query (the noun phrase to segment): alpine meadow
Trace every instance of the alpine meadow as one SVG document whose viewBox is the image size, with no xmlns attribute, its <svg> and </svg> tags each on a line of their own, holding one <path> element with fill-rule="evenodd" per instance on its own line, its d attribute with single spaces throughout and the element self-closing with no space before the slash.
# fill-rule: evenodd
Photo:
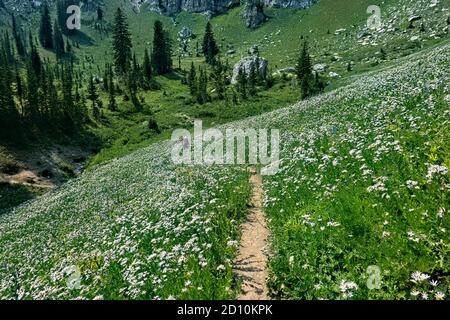
<svg viewBox="0 0 450 320">
<path fill-rule="evenodd" d="M 0 300 L 184 300 L 177 314 L 213 317 L 214 310 L 191 303 L 198 300 L 221 301 L 260 300 L 270 313 L 269 301 L 287 300 L 288 304 L 300 300 L 450 300 L 450 0 L 41 0 L 0 0 Z M 241 305 L 236 314 L 252 314 Z"/>
</svg>

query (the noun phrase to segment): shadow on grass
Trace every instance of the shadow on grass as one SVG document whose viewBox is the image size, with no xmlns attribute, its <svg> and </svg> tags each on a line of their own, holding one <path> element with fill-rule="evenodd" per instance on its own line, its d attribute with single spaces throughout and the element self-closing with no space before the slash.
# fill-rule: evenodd
<svg viewBox="0 0 450 320">
<path fill-rule="evenodd" d="M 44 192 L 38 189 L 20 185 L 11 185 L 7 183 L 0 183 L 0 216 L 4 214 L 8 213 L 17 206 L 29 200 L 33 199 Z"/>
</svg>

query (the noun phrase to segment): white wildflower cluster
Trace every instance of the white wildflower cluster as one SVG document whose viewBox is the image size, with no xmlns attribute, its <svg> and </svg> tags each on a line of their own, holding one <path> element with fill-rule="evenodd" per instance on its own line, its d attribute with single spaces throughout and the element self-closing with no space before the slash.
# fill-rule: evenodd
<svg viewBox="0 0 450 320">
<path fill-rule="evenodd" d="M 367 190 L 369 192 L 373 192 L 377 191 L 382 192 L 388 191 L 387 190 L 385 186 L 385 182 L 386 182 L 388 178 L 386 177 L 377 177 L 373 180 L 375 180 L 375 184 L 372 184 L 374 185 L 368 187 Z"/>
<path fill-rule="evenodd" d="M 354 293 L 358 288 L 358 285 L 354 282 L 352 281 L 342 280 L 339 286 L 343 298 L 349 298 L 353 297 Z"/>
<path fill-rule="evenodd" d="M 0 267 L 0 299 L 7 299 L 19 295 L 25 299 L 71 299 L 98 298 L 98 289 L 105 285 L 104 281 L 113 276 L 122 279 L 119 287 L 112 289 L 116 295 L 131 299 L 142 298 L 165 298 L 170 295 L 177 297 L 181 289 L 174 286 L 174 278 L 183 276 L 179 270 L 202 269 L 209 265 L 208 257 L 218 250 L 216 235 L 208 231 L 221 226 L 216 221 L 222 221 L 226 208 L 221 205 L 224 197 L 221 193 L 226 188 L 232 190 L 243 181 L 247 181 L 247 175 L 242 168 L 222 167 L 212 167 L 207 170 L 196 166 L 176 167 L 170 160 L 171 142 L 162 142 L 86 172 L 80 177 L 71 181 L 55 192 L 51 192 L 5 216 L 0 217 L 0 261 L 15 262 L 8 270 Z M 230 265 L 223 255 L 219 270 Z M 188 289 L 198 291 L 199 285 Z M 237 242 L 233 239 L 228 239 L 235 246 Z M 72 283 L 80 290 L 72 290 Z M 233 223 L 232 228 L 239 227 Z"/>
<path fill-rule="evenodd" d="M 445 285 L 443 288 L 437 280 L 430 280 L 431 276 L 427 274 L 420 271 L 416 271 L 411 274 L 411 281 L 417 286 L 412 290 L 410 292 L 411 297 L 415 299 L 428 300 L 443 300 L 447 297 L 444 291 L 446 289 Z"/>
<path fill-rule="evenodd" d="M 437 176 L 442 175 L 446 175 L 449 171 L 447 167 L 446 166 L 438 165 L 431 165 L 428 169 L 426 177 L 428 182 L 431 183 L 434 177 Z"/>
</svg>

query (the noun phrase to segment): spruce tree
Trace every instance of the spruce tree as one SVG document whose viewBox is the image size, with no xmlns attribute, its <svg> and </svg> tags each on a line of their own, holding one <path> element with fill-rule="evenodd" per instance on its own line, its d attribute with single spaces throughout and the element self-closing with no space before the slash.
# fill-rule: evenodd
<svg viewBox="0 0 450 320">
<path fill-rule="evenodd" d="M 208 21 L 205 28 L 205 32 L 202 44 L 202 53 L 204 54 L 206 62 L 209 64 L 213 64 L 215 60 L 215 56 L 219 53 L 219 49 L 214 38 L 214 36 L 210 22 Z"/>
<path fill-rule="evenodd" d="M 7 61 L 11 64 L 12 63 L 15 61 L 14 56 L 14 52 L 11 45 L 10 38 L 8 31 L 5 31 L 3 35 L 3 50 L 4 50 Z"/>
<path fill-rule="evenodd" d="M 37 74 L 36 75 L 36 70 L 30 57 L 27 64 L 26 69 L 27 80 L 26 91 L 26 101 L 27 101 L 25 109 L 24 115 L 28 121 L 32 124 L 36 124 L 38 120 L 39 112 L 39 78 Z"/>
<path fill-rule="evenodd" d="M 97 12 L 97 20 L 99 21 L 103 21 L 103 11 L 101 7 L 99 6 L 98 5 Z"/>
<path fill-rule="evenodd" d="M 75 108 L 73 93 L 73 71 L 71 65 L 67 64 L 66 66 L 62 66 L 61 71 L 62 98 L 63 122 L 62 120 L 63 129 L 67 132 L 72 132 L 75 128 L 80 119 L 80 115 Z"/>
<path fill-rule="evenodd" d="M 128 29 L 128 24 L 122 10 L 118 8 L 115 16 L 115 20 L 113 30 L 113 38 L 114 60 L 115 67 L 118 74 L 123 75 L 127 73 L 130 69 L 131 56 L 131 52 L 132 44 L 131 35 Z"/>
<path fill-rule="evenodd" d="M 302 98 L 305 98 L 311 95 L 312 87 L 312 68 L 310 56 L 308 50 L 308 46 L 307 41 L 305 41 L 300 55 L 297 62 L 296 67 L 296 71 L 297 77 L 300 83 L 302 92 Z"/>
<path fill-rule="evenodd" d="M 109 73 L 109 97 L 108 108 L 112 111 L 117 111 L 117 105 L 115 96 L 116 92 L 115 87 L 113 76 L 113 71 L 111 66 L 110 65 L 108 75 Z"/>
<path fill-rule="evenodd" d="M 14 133 L 8 131 L 15 129 L 16 124 L 18 120 L 18 115 L 13 96 L 13 91 L 11 87 L 12 78 L 12 74 L 9 65 L 5 51 L 0 47 L 0 135 L 9 135 Z"/>
<path fill-rule="evenodd" d="M 197 101 L 199 104 L 203 104 L 209 101 L 209 97 L 207 91 L 207 84 L 208 84 L 206 72 L 203 68 L 199 68 L 199 75 L 197 83 L 197 89 L 196 91 Z"/>
<path fill-rule="evenodd" d="M 213 83 L 214 89 L 218 99 L 223 100 L 225 96 L 225 83 L 224 68 L 222 62 L 219 60 L 214 64 L 213 69 L 213 73 L 212 71 L 211 76 Z"/>
<path fill-rule="evenodd" d="M 172 68 L 172 56 L 171 45 L 170 40 L 168 34 L 164 31 L 162 23 L 157 19 L 154 24 L 154 33 L 153 44 L 152 59 L 153 69 L 156 74 L 164 74 L 170 72 Z"/>
<path fill-rule="evenodd" d="M 247 98 L 247 79 L 245 70 L 241 67 L 238 72 L 237 79 L 237 89 L 240 95 L 242 100 L 246 100 Z"/>
<path fill-rule="evenodd" d="M 190 93 L 192 96 L 196 96 L 197 88 L 196 70 L 193 62 L 191 62 L 191 66 L 187 80 L 190 91 Z"/>
<path fill-rule="evenodd" d="M 144 55 L 143 67 L 142 68 L 143 74 L 147 89 L 151 88 L 151 87 L 153 80 L 153 74 L 152 65 L 147 48 L 145 48 Z"/>
<path fill-rule="evenodd" d="M 19 102 L 21 115 L 23 115 L 24 103 L 23 104 L 24 98 L 24 89 L 22 79 L 20 75 L 19 71 L 16 63 L 15 75 L 16 73 L 16 94 L 18 98 Z"/>
<path fill-rule="evenodd" d="M 39 79 L 42 71 L 42 61 L 40 57 L 39 53 L 34 43 L 32 36 L 30 32 L 30 57 L 30 62 L 34 70 L 37 77 L 37 79 Z"/>
<path fill-rule="evenodd" d="M 59 26 L 55 20 L 55 26 L 54 37 L 53 42 L 54 40 L 54 47 L 57 58 L 60 58 L 64 56 L 65 52 L 64 41 L 62 33 Z"/>
<path fill-rule="evenodd" d="M 22 58 L 26 56 L 26 52 L 25 45 L 23 37 L 23 33 L 20 26 L 18 24 L 14 15 L 12 15 L 12 22 L 13 36 L 15 41 L 16 47 L 18 53 Z"/>
<path fill-rule="evenodd" d="M 88 99 L 91 100 L 92 104 L 92 109 L 95 110 L 93 109 L 97 108 L 98 103 L 97 105 L 98 98 L 97 89 L 93 79 L 93 76 L 91 75 L 89 80 L 88 91 Z"/>
<path fill-rule="evenodd" d="M 39 39 L 41 44 L 43 48 L 49 49 L 53 49 L 53 30 L 51 22 L 50 12 L 49 8 L 47 4 L 45 4 L 42 12 L 39 33 Z"/>
</svg>

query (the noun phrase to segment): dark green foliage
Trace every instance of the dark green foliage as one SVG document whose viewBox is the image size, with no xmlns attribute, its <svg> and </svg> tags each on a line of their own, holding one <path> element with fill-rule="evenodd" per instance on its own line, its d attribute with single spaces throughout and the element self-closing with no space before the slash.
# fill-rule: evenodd
<svg viewBox="0 0 450 320">
<path fill-rule="evenodd" d="M 100 117 L 100 111 L 98 105 L 98 95 L 96 86 L 94 82 L 93 76 L 91 75 L 89 79 L 88 91 L 88 95 L 87 97 L 91 102 L 92 103 L 93 117 L 98 120 Z"/>
<path fill-rule="evenodd" d="M 116 92 L 114 80 L 114 76 L 112 66 L 109 66 L 108 78 L 109 76 L 108 85 L 109 92 L 108 99 L 108 108 L 112 111 L 117 111 L 116 94 Z"/>
<path fill-rule="evenodd" d="M 30 36 L 30 55 L 29 60 L 30 58 L 30 64 L 31 64 L 37 78 L 39 79 L 42 69 L 42 62 L 40 56 L 32 38 L 31 33 Z"/>
<path fill-rule="evenodd" d="M 63 57 L 65 53 L 65 49 L 63 36 L 59 26 L 58 25 L 56 21 L 55 22 L 55 26 L 54 37 L 53 42 L 54 40 L 54 48 L 56 56 L 59 58 Z"/>
<path fill-rule="evenodd" d="M 12 15 L 12 21 L 13 37 L 15 41 L 17 51 L 19 55 L 19 56 L 24 57 L 26 56 L 26 52 L 24 38 L 22 30 L 16 19 L 14 15 Z"/>
<path fill-rule="evenodd" d="M 193 62 L 192 61 L 187 81 L 190 90 L 190 94 L 193 96 L 196 96 L 197 87 L 196 70 Z"/>
<path fill-rule="evenodd" d="M 248 98 L 247 93 L 247 77 L 244 68 L 240 68 L 238 72 L 237 81 L 237 90 L 242 100 L 246 100 Z"/>
<path fill-rule="evenodd" d="M 115 16 L 115 20 L 113 30 L 113 38 L 114 60 L 116 70 L 118 74 L 123 75 L 127 73 L 130 69 L 132 41 L 131 40 L 131 35 L 128 29 L 128 24 L 122 10 L 118 8 Z"/>
<path fill-rule="evenodd" d="M 103 21 L 103 14 L 104 16 L 102 8 L 99 6 L 97 9 L 97 20 L 99 21 Z"/>
<path fill-rule="evenodd" d="M 307 41 L 305 41 L 300 55 L 297 62 L 296 67 L 296 74 L 301 86 L 302 98 L 307 98 L 312 94 L 313 90 L 313 82 L 314 80 L 312 74 L 312 66 L 310 57 L 308 49 L 308 45 Z"/>
<path fill-rule="evenodd" d="M 209 101 L 211 99 L 210 98 L 207 92 L 207 86 L 208 82 L 207 77 L 206 70 L 202 68 L 199 68 L 199 75 L 197 83 L 197 88 L 196 93 L 197 101 L 199 104 L 203 104 Z"/>
<path fill-rule="evenodd" d="M 167 73 L 171 71 L 172 67 L 172 57 L 171 59 L 172 52 L 170 39 L 167 33 L 164 31 L 162 23 L 157 19 L 154 24 L 153 50 L 152 53 L 152 63 L 154 72 L 159 75 Z"/>
<path fill-rule="evenodd" d="M 36 70 L 33 65 L 32 59 L 30 58 L 27 64 L 26 69 L 26 77 L 27 81 L 26 90 L 26 104 L 24 112 L 24 116 L 27 121 L 32 124 L 37 123 L 39 119 L 39 77 L 36 72 Z"/>
<path fill-rule="evenodd" d="M 161 131 L 153 115 L 149 118 L 148 122 L 148 126 L 149 130 L 155 131 L 155 132 L 159 134 Z"/>
<path fill-rule="evenodd" d="M 257 79 L 257 75 L 255 65 L 256 64 L 252 63 L 250 69 L 248 77 L 248 92 L 250 96 L 252 96 L 256 95 L 257 89 L 256 91 Z"/>
<path fill-rule="evenodd" d="M 210 22 L 208 21 L 205 28 L 205 32 L 202 45 L 202 53 L 204 54 L 206 62 L 209 64 L 213 64 L 215 60 L 215 56 L 219 53 L 219 49 L 214 38 L 214 36 Z"/>
<path fill-rule="evenodd" d="M 14 101 L 13 95 L 13 91 L 11 87 L 12 79 L 12 75 L 6 53 L 3 48 L 0 48 L 0 135 L 4 136 L 10 133 L 9 131 L 17 125 L 18 117 L 18 113 Z"/>
<path fill-rule="evenodd" d="M 224 98 L 226 86 L 225 88 L 225 78 L 224 67 L 221 61 L 219 60 L 214 64 L 212 74 L 211 72 L 211 77 L 213 84 L 214 89 L 218 99 L 223 100 Z"/>
<path fill-rule="evenodd" d="M 347 65 L 347 72 L 351 72 L 352 70 L 352 65 L 350 61 Z"/>
<path fill-rule="evenodd" d="M 41 44 L 43 48 L 49 49 L 53 49 L 53 30 L 51 22 L 50 12 L 49 8 L 47 4 L 45 4 L 42 12 L 39 33 L 39 39 Z"/>
<path fill-rule="evenodd" d="M 8 31 L 5 31 L 3 35 L 3 44 L 2 44 L 5 55 L 7 60 L 10 64 L 14 62 L 14 52 L 11 44 L 10 37 Z"/>
<path fill-rule="evenodd" d="M 382 48 L 380 50 L 380 58 L 381 60 L 385 60 L 387 59 L 387 55 L 386 51 Z"/>
</svg>

